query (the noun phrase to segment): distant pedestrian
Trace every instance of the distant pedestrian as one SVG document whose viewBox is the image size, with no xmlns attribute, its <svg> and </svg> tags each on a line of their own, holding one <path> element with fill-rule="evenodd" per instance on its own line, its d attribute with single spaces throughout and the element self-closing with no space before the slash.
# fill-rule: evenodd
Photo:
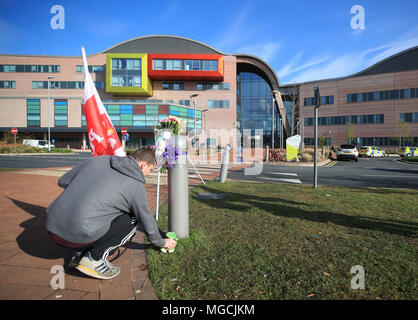
<svg viewBox="0 0 418 320">
<path fill-rule="evenodd" d="M 101 279 L 110 279 L 120 274 L 120 268 L 112 265 L 107 259 L 119 247 L 123 245 L 133 237 L 136 231 L 137 223 L 141 223 L 150 242 L 159 247 L 170 249 L 176 245 L 176 241 L 172 239 L 163 239 L 159 231 L 152 213 L 148 210 L 144 176 L 148 176 L 156 163 L 154 151 L 148 148 L 135 151 L 132 156 L 121 157 L 115 156 L 96 156 L 83 162 L 62 176 L 58 181 L 58 185 L 65 189 L 50 205 L 47 210 L 46 227 L 52 239 L 61 246 L 76 249 L 69 265 L 90 276 Z"/>
</svg>

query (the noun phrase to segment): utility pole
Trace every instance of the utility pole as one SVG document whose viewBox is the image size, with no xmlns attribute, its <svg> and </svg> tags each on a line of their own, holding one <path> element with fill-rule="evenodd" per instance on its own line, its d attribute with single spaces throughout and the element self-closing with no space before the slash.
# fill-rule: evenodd
<svg viewBox="0 0 418 320">
<path fill-rule="evenodd" d="M 48 150 L 49 154 L 51 151 L 51 147 L 50 130 L 50 79 L 54 79 L 53 78 L 52 76 L 48 76 Z"/>
<path fill-rule="evenodd" d="M 315 104 L 314 109 L 314 188 L 317 188 L 317 159 L 318 139 L 318 109 L 320 106 L 320 94 L 319 87 L 315 85 L 314 90 L 314 100 Z"/>
</svg>

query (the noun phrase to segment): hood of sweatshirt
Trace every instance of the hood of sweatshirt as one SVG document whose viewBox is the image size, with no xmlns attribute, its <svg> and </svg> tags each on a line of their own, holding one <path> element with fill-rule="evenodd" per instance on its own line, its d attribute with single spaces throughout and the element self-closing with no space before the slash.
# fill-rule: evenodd
<svg viewBox="0 0 418 320">
<path fill-rule="evenodd" d="M 136 160 L 130 156 L 114 156 L 110 157 L 110 166 L 115 170 L 140 182 L 145 184 L 145 179 L 141 169 Z"/>
</svg>

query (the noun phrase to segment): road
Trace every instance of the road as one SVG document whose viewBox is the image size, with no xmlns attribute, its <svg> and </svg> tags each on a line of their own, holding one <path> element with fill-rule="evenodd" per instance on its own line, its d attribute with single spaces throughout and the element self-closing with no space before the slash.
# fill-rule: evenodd
<svg viewBox="0 0 418 320">
<path fill-rule="evenodd" d="M 51 154 L 29 155 L 0 155 L 0 168 L 43 168 L 54 167 L 73 166 L 77 164 L 81 161 L 85 160 L 91 157 L 91 152 L 79 152 L 81 153 L 61 154 Z"/>
<path fill-rule="evenodd" d="M 334 162 L 327 166 L 318 167 L 318 185 L 357 187 L 373 187 L 406 188 L 418 189 L 418 165 L 400 163 L 396 161 L 397 158 L 389 157 L 384 158 L 360 158 L 358 162 L 350 161 L 342 161 Z M 244 170 L 233 172 L 228 174 L 228 179 L 239 180 L 246 180 L 269 183 L 278 183 L 313 184 L 313 167 L 294 166 L 284 165 L 264 165 L 262 173 L 254 176 L 245 174 Z M 82 152 L 82 153 L 55 155 L 0 155 L 0 168 L 40 168 L 73 166 L 82 161 L 91 157 L 90 152 Z"/>
<path fill-rule="evenodd" d="M 413 164 L 407 164 L 396 162 L 397 158 L 389 157 L 383 158 L 360 158 L 358 162 L 350 161 L 336 161 L 327 166 L 318 167 L 318 185 L 354 187 L 377 187 L 418 189 L 418 166 Z M 229 174 L 227 178 L 239 180 L 247 180 L 259 182 L 304 184 L 313 185 L 313 167 L 309 167 L 282 165 L 264 165 L 262 174 L 253 176 L 249 175 L 245 175 L 243 170 Z"/>
</svg>

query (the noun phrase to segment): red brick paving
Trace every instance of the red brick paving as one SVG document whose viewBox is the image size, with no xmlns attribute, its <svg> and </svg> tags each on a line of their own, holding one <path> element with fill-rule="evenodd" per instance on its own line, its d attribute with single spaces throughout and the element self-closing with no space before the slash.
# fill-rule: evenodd
<svg viewBox="0 0 418 320">
<path fill-rule="evenodd" d="M 116 259 L 114 264 L 121 267 L 121 274 L 110 280 L 101 280 L 88 277 L 74 269 L 69 269 L 67 265 L 73 251 L 59 246 L 49 239 L 45 226 L 45 208 L 63 191 L 57 184 L 60 175 L 26 174 L 16 171 L 0 172 L 0 213 L 1 217 L 0 250 L 0 299 L 5 300 L 116 300 L 153 300 L 158 299 L 148 275 L 147 263 L 143 245 L 144 241 L 144 232 L 138 231 L 132 241 L 124 247 L 120 248 L 122 255 Z M 51 268 L 56 265 L 65 268 L 64 289 L 52 289 L 51 280 L 57 273 L 51 273 Z M 148 184 L 146 188 L 148 197 L 149 209 L 154 213 L 156 198 L 156 185 Z M 160 185 L 160 205 L 167 199 L 167 185 Z M 210 174 L 200 173 L 204 180 L 211 180 L 218 177 L 219 171 Z M 195 179 L 189 178 L 189 186 L 195 186 L 201 183 L 200 178 Z M 235 170 L 245 167 L 243 165 L 230 168 Z M 57 171 L 58 167 L 44 170 Z"/>
</svg>

